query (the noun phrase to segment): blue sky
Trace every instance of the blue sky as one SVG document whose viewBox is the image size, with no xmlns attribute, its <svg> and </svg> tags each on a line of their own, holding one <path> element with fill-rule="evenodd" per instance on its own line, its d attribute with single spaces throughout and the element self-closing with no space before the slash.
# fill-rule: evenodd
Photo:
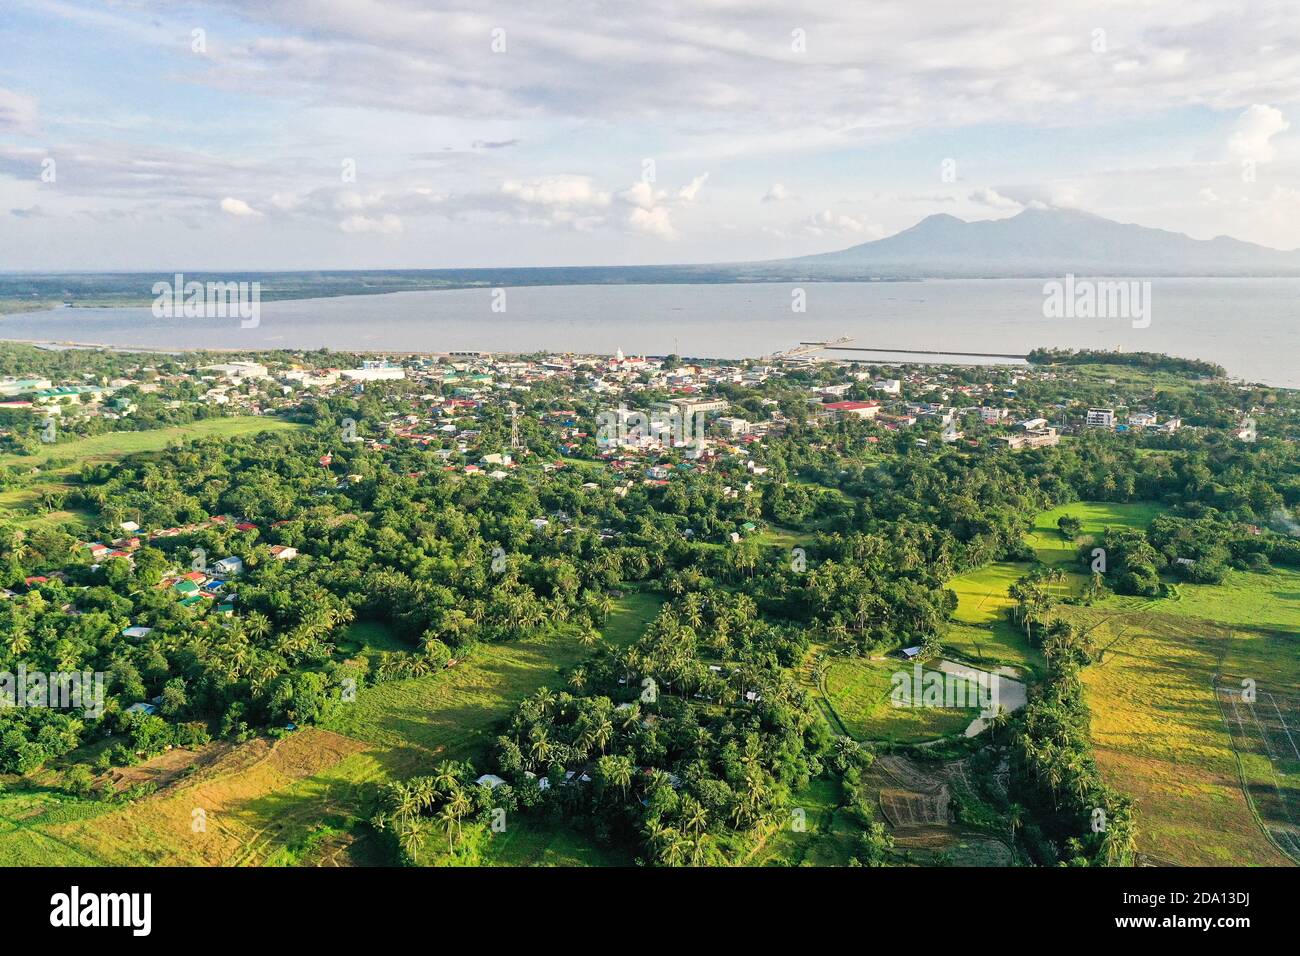
<svg viewBox="0 0 1300 956">
<path fill-rule="evenodd" d="M 967 219 L 1009 216 L 1032 204 L 1062 205 L 1206 238 L 1226 234 L 1282 248 L 1300 247 L 1300 149 L 1293 123 L 1300 86 L 1300 13 L 1280 2 L 925 2 L 670 0 L 552 5 L 475 0 L 211 0 L 4 0 L 0 25 L 0 269 L 390 268 L 735 261 L 825 251 L 885 236 L 940 211 Z"/>
</svg>

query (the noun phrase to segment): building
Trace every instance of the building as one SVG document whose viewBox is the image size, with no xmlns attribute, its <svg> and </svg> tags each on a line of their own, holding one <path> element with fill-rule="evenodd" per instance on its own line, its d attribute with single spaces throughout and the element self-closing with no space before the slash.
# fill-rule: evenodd
<svg viewBox="0 0 1300 956">
<path fill-rule="evenodd" d="M 725 411 L 729 403 L 726 399 L 706 398 L 690 398 L 686 399 L 678 399 L 671 402 L 683 420 L 688 420 L 692 416 Z"/>
<path fill-rule="evenodd" d="M 997 424 L 1007 417 L 1008 413 L 1007 409 L 999 407 L 991 407 L 983 406 L 978 409 L 981 421 L 985 424 Z"/>
<path fill-rule="evenodd" d="M 366 365 L 361 368 L 342 370 L 340 374 L 346 380 L 366 382 L 371 381 L 400 380 L 405 378 L 405 369 L 397 366 L 379 365 Z"/>
<path fill-rule="evenodd" d="M 92 401 L 96 400 L 107 391 L 99 386 L 55 386 L 55 387 L 40 389 L 33 392 L 33 401 L 38 404 L 53 403 L 64 403 L 79 404 L 83 398 Z"/>
<path fill-rule="evenodd" d="M 901 394 L 901 380 L 895 379 L 881 379 L 874 382 L 872 388 L 893 395 L 897 395 Z"/>
<path fill-rule="evenodd" d="M 1128 425 L 1136 427 L 1155 427 L 1158 423 L 1158 419 L 1156 413 L 1146 412 L 1136 412 L 1129 415 L 1127 419 Z"/>
<path fill-rule="evenodd" d="M 213 568 L 216 573 L 226 575 L 239 575 L 243 570 L 243 563 L 242 559 L 236 556 L 231 556 L 219 560 L 214 564 Z"/>
<path fill-rule="evenodd" d="M 1115 424 L 1115 414 L 1113 409 L 1109 408 L 1095 408 L 1089 408 L 1086 419 L 1086 426 L 1093 427 L 1113 428 Z"/>
<path fill-rule="evenodd" d="M 17 379 L 7 378 L 0 381 L 0 396 L 10 397 L 50 388 L 53 384 L 49 379 L 41 378 L 35 378 Z"/>
<path fill-rule="evenodd" d="M 853 417 L 867 419 L 875 419 L 880 411 L 880 403 L 869 401 L 842 401 L 823 404 L 822 409 L 840 418 L 846 418 Z"/>
<path fill-rule="evenodd" d="M 997 436 L 995 440 L 1002 442 L 1011 450 L 1026 448 L 1051 447 L 1059 444 L 1059 435 L 1054 427 L 1043 427 L 1041 428 L 1027 429 L 1017 434 Z"/>
<path fill-rule="evenodd" d="M 247 379 L 262 379 L 270 377 L 267 367 L 259 363 L 248 361 L 238 361 L 234 362 L 204 366 L 197 369 L 201 373 L 213 373 L 220 377 L 233 381 L 239 381 Z"/>
<path fill-rule="evenodd" d="M 732 436 L 741 436 L 749 434 L 751 429 L 751 424 L 744 419 L 733 417 L 719 417 L 716 421 L 717 426 L 726 434 Z"/>
</svg>

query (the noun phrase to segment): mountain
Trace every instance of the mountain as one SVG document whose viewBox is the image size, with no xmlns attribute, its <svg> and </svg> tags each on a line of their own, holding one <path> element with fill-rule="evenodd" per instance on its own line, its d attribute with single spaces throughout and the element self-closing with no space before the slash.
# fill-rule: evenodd
<svg viewBox="0 0 1300 956">
<path fill-rule="evenodd" d="M 1112 221 L 1086 212 L 1056 208 L 1029 208 L 1009 218 L 968 222 L 946 214 L 931 215 L 914 226 L 889 237 L 829 253 L 750 264 L 744 272 L 763 277 L 853 278 L 1061 276 L 1065 274 L 1148 276 L 1300 276 L 1300 251 L 1282 251 L 1224 236 L 1204 241 L 1171 231 Z"/>
</svg>

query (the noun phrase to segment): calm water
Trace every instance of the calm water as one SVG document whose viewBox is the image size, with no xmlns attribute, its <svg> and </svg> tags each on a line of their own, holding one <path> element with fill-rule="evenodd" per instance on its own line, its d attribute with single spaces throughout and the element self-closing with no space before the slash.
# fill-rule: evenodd
<svg viewBox="0 0 1300 956">
<path fill-rule="evenodd" d="M 260 327 L 242 330 L 234 319 L 154 319 L 149 309 L 65 309 L 0 318 L 0 337 L 160 348 L 316 348 L 430 351 L 458 350 L 623 352 L 713 357 L 756 357 L 806 341 L 852 336 L 852 346 L 1024 354 L 1033 347 L 1089 347 L 1155 351 L 1219 362 L 1232 376 L 1300 388 L 1300 279 L 1152 279 L 1150 327 L 1136 330 L 1128 319 L 1048 319 L 1043 316 L 1043 280 L 1011 280 L 951 280 L 908 283 L 806 283 L 806 312 L 792 312 L 792 284 L 604 285 L 508 288 L 505 313 L 492 311 L 492 292 L 486 289 L 404 293 L 262 303 Z M 870 353 L 840 352 L 840 357 L 871 357 Z"/>
</svg>

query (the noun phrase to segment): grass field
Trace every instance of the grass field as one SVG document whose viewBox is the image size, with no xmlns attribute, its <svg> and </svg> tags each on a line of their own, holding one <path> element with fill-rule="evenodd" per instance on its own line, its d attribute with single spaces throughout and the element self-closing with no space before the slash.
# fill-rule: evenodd
<svg viewBox="0 0 1300 956">
<path fill-rule="evenodd" d="M 1270 574 L 1231 573 L 1222 585 L 1179 585 L 1175 597 L 1149 602 L 1117 597 L 1096 608 L 1068 608 L 1065 614 L 1092 628 L 1095 643 L 1108 649 L 1102 661 L 1083 672 L 1087 698 L 1092 712 L 1092 735 L 1099 765 L 1107 781 L 1134 799 L 1139 809 L 1138 850 L 1154 857 L 1185 865 L 1279 865 L 1288 861 L 1268 840 L 1241 784 L 1241 768 L 1214 689 L 1216 674 L 1250 677 L 1282 694 L 1295 694 L 1300 687 L 1300 573 L 1277 570 Z M 1271 778 L 1269 769 L 1244 759 L 1247 779 L 1259 786 Z"/>
<path fill-rule="evenodd" d="M 943 642 L 946 649 L 969 661 L 986 666 L 1006 665 L 1028 673 L 1040 672 L 1045 665 L 1041 654 L 1008 619 L 1007 611 L 1013 604 L 1006 590 L 1028 571 L 1029 564 L 1004 563 L 990 565 L 949 581 L 947 586 L 957 594 L 958 605 Z"/>
<path fill-rule="evenodd" d="M 237 437 L 264 431 L 297 429 L 303 426 L 278 419 L 259 416 L 230 416 L 202 420 L 193 423 L 143 431 L 123 431 L 43 445 L 38 453 L 30 456 L 0 455 L 0 466 L 39 466 L 52 459 L 72 459 L 72 468 L 79 468 L 82 462 L 93 460 L 111 460 L 135 453 L 160 450 L 175 443 L 209 437 Z"/>
<path fill-rule="evenodd" d="M 1166 510 L 1162 505 L 1151 503 L 1078 502 L 1057 507 L 1037 515 L 1026 540 L 1034 550 L 1039 560 L 1047 564 L 1075 563 L 1078 545 L 1107 528 L 1146 528 L 1157 515 Z M 1063 515 L 1070 515 L 1080 520 L 1082 527 L 1080 536 L 1075 540 L 1068 540 L 1061 535 L 1057 522 Z"/>
<path fill-rule="evenodd" d="M 1288 860 L 1270 842 L 1242 784 L 1242 775 L 1260 796 L 1255 803 L 1285 814 L 1290 805 L 1267 799 L 1279 785 L 1295 785 L 1285 764 L 1279 768 L 1258 753 L 1237 754 L 1214 688 L 1216 674 L 1247 675 L 1285 695 L 1300 687 L 1300 573 L 1249 574 L 1234 571 L 1219 586 L 1173 585 L 1169 596 L 1155 600 L 1115 596 L 1093 607 L 1061 606 L 1059 614 L 1087 629 L 1103 660 L 1084 670 L 1085 693 L 1092 712 L 1091 732 L 1098 763 L 1106 779 L 1138 805 L 1138 850 L 1152 858 L 1187 865 L 1285 864 Z M 1007 663 L 1041 673 L 1042 657 L 1006 619 L 1006 588 L 1029 569 L 1029 564 L 995 564 L 949 582 L 959 601 L 945 644 L 952 651 L 973 661 Z M 1076 567 L 1077 547 L 1106 527 L 1144 528 L 1163 510 L 1158 505 L 1080 502 L 1038 514 L 1027 539 L 1040 562 L 1059 567 Z M 1056 521 L 1066 513 L 1081 519 L 1082 532 L 1073 542 L 1061 537 Z M 1085 576 L 1071 569 L 1069 586 L 1076 594 Z"/>
<path fill-rule="evenodd" d="M 828 667 L 825 682 L 826 695 L 842 723 L 856 739 L 897 743 L 913 743 L 961 733 L 979 713 L 977 709 L 934 707 L 897 707 L 891 702 L 892 675 L 902 670 L 911 675 L 911 666 L 898 659 L 874 660 L 859 658 L 844 658 L 833 661 Z"/>
<path fill-rule="evenodd" d="M 5 838 L 6 803 L 0 799 L 0 865 L 29 861 L 115 865 L 194 865 L 291 864 L 316 861 L 339 836 L 367 838 L 363 822 L 378 784 L 429 771 L 439 759 L 480 759 L 491 741 L 491 730 L 524 697 L 543 686 L 559 687 L 559 672 L 591 655 L 571 634 L 559 633 L 545 639 L 481 647 L 460 665 L 429 676 L 365 688 L 324 727 L 300 730 L 273 744 L 260 738 L 220 756 L 164 792 L 118 809 L 89 801 L 75 801 L 92 819 L 33 823 L 22 840 Z M 490 851 L 491 861 L 500 864 L 585 862 L 628 863 L 614 851 L 586 847 L 584 841 L 561 826 L 519 819 Z M 619 646 L 632 642 L 659 610 L 661 596 L 633 592 L 618 600 L 602 638 Z M 352 625 L 342 644 L 346 653 L 363 654 L 402 646 L 384 627 L 365 622 Z M 192 830 L 194 810 L 203 810 L 207 830 L 197 834 Z M 358 853 L 332 854 L 346 859 Z"/>
<path fill-rule="evenodd" d="M 1007 618 L 1007 611 L 1013 604 L 1007 589 L 1032 568 L 1028 563 L 998 562 L 953 579 L 946 585 L 957 594 L 958 605 L 943 644 L 952 652 L 972 662 L 985 665 L 1007 665 L 1032 673 L 1041 673 L 1045 663 L 1041 654 Z M 1077 548 L 1107 527 L 1143 528 L 1165 508 L 1151 503 L 1117 504 L 1102 502 L 1079 502 L 1045 511 L 1036 516 L 1026 539 L 1040 562 L 1066 570 L 1066 579 L 1057 586 L 1062 596 L 1080 594 L 1088 579 L 1077 562 Z M 1071 541 L 1062 536 L 1057 525 L 1059 518 L 1068 513 L 1081 521 L 1081 534 Z"/>
<path fill-rule="evenodd" d="M 841 806 L 843 800 L 839 781 L 820 778 L 811 781 L 806 788 L 792 797 L 790 817 L 773 829 L 744 862 L 748 866 L 846 866 L 857 850 L 857 839 L 862 829 Z"/>
<path fill-rule="evenodd" d="M 48 491 L 68 491 L 73 488 L 66 479 L 79 471 L 84 463 L 110 461 L 135 453 L 158 451 L 178 443 L 205 437 L 238 437 L 267 431 L 292 430 L 303 426 L 276 419 L 257 416 L 232 416 L 204 420 L 190 424 L 137 432 L 116 432 L 43 446 L 38 454 L 30 456 L 0 455 L 0 467 L 9 466 L 34 471 L 19 487 L 0 491 L 0 515 L 21 525 L 52 523 L 71 530 L 90 527 L 95 517 L 91 512 L 76 510 L 43 511 L 40 502 L 41 495 Z"/>
</svg>

